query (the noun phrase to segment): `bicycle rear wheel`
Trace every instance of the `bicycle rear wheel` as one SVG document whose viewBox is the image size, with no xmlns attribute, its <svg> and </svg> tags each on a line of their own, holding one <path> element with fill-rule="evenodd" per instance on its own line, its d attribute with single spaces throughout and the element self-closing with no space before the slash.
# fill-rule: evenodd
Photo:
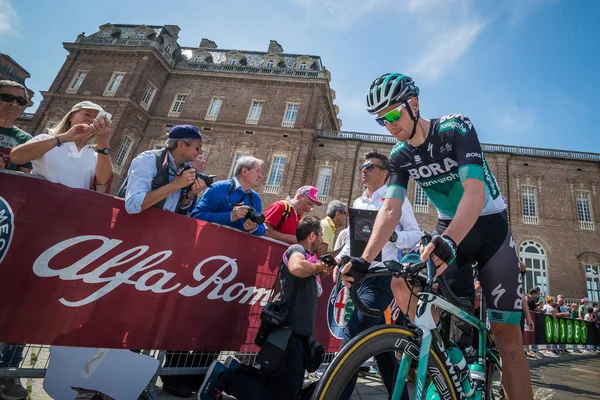
<svg viewBox="0 0 600 400">
<path fill-rule="evenodd" d="M 376 326 L 360 334 L 347 344 L 338 354 L 324 373 L 313 395 L 313 400 L 338 400 L 347 384 L 363 364 L 370 358 L 385 352 L 393 352 L 410 354 L 413 358 L 418 357 L 419 344 L 417 340 L 415 332 L 398 326 Z M 426 388 L 433 382 L 441 398 L 455 400 L 459 399 L 448 371 L 442 362 L 442 358 L 432 347 L 430 352 Z"/>
</svg>

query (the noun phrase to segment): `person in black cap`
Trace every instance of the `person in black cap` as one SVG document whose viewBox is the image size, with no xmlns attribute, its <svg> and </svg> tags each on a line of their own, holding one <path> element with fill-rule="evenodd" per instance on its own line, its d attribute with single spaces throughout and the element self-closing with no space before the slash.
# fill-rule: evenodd
<svg viewBox="0 0 600 400">
<path fill-rule="evenodd" d="M 196 172 L 194 168 L 185 169 L 202 151 L 202 137 L 197 127 L 190 125 L 177 125 L 172 128 L 168 134 L 168 138 L 163 149 L 145 151 L 139 155 L 132 161 L 126 178 L 116 196 L 124 198 L 126 211 L 130 214 L 139 213 L 151 207 L 160 208 L 169 211 L 184 214 L 190 211 L 195 202 L 198 193 L 202 192 L 206 187 L 205 181 L 196 178 Z"/>
</svg>

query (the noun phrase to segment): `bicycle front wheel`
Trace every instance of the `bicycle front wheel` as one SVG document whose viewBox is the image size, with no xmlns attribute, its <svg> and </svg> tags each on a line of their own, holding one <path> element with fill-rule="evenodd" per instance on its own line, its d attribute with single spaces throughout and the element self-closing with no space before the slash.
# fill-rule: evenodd
<svg viewBox="0 0 600 400">
<path fill-rule="evenodd" d="M 363 364 L 370 358 L 382 353 L 391 352 L 411 354 L 413 358 L 418 355 L 419 344 L 417 340 L 415 332 L 398 326 L 389 325 L 374 327 L 362 333 L 350 341 L 338 354 L 324 373 L 313 395 L 313 400 L 338 400 L 347 384 Z M 451 377 L 440 356 L 432 346 L 429 358 L 426 387 L 430 388 L 433 383 L 438 394 L 442 394 L 440 398 L 456 400 L 460 399 L 455 390 Z"/>
</svg>

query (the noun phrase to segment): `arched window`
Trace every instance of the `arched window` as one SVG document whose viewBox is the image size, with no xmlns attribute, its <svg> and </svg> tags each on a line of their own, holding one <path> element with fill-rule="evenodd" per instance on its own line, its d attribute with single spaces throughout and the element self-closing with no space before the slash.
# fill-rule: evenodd
<svg viewBox="0 0 600 400">
<path fill-rule="evenodd" d="M 201 63 L 203 61 L 203 57 L 200 55 L 198 55 L 194 58 L 194 62 L 197 63 Z"/>
<path fill-rule="evenodd" d="M 307 63 L 305 62 L 301 62 L 299 66 L 299 69 L 302 70 L 306 70 L 307 68 Z"/>
<path fill-rule="evenodd" d="M 268 60 L 266 64 L 266 67 L 269 68 L 273 68 L 274 66 L 274 60 Z"/>
<path fill-rule="evenodd" d="M 525 292 L 534 287 L 539 285 L 542 295 L 548 295 L 549 291 L 547 269 L 547 256 L 544 248 L 538 243 L 531 240 L 527 240 L 522 243 L 519 249 L 519 258 L 525 263 L 527 267 L 524 285 Z"/>
<path fill-rule="evenodd" d="M 237 58 L 235 57 L 231 57 L 229 60 L 228 64 L 231 65 L 235 65 L 237 62 Z"/>
</svg>

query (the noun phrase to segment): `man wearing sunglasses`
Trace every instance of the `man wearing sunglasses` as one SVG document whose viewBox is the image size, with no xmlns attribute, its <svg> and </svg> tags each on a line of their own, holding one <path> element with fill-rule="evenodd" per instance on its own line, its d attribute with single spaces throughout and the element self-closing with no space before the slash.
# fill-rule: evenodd
<svg viewBox="0 0 600 400">
<path fill-rule="evenodd" d="M 187 214 L 195 203 L 196 196 L 206 188 L 205 182 L 196 177 L 196 169 L 189 167 L 191 163 L 202 151 L 202 137 L 197 127 L 190 125 L 177 125 L 170 130 L 164 149 L 145 151 L 137 156 L 131 163 L 126 179 L 118 191 L 117 196 L 125 198 L 125 207 L 127 212 L 131 214 L 139 213 L 146 209 L 153 207 L 182 214 Z"/>
<path fill-rule="evenodd" d="M 380 209 L 384 201 L 388 187 L 386 183 L 389 177 L 389 164 L 388 157 L 382 153 L 374 150 L 364 154 L 364 162 L 359 167 L 362 184 L 367 187 L 362 196 L 356 199 L 353 204 L 353 209 L 371 210 L 375 211 Z M 389 233 L 388 238 L 380 250 L 382 254 L 382 259 L 398 261 L 398 249 L 414 248 L 422 236 L 409 201 L 405 201 L 402 207 L 402 215 L 395 219 L 393 231 Z M 382 312 L 389 306 L 394 297 L 392 291 L 392 278 L 371 279 L 366 280 L 357 291 L 362 303 L 367 307 L 377 309 Z M 386 324 L 384 315 L 379 319 L 371 317 L 355 309 L 352 314 L 345 328 L 342 343 L 342 347 L 358 334 L 378 324 Z M 379 371 L 390 394 L 394 384 L 395 358 L 393 353 L 382 353 L 376 357 Z M 352 382 L 348 383 L 341 397 L 342 400 L 350 399 L 356 382 L 356 375 Z M 350 256 L 350 235 L 348 235 L 342 251 L 338 255 L 338 263 L 343 256 Z M 335 267 L 333 274 L 334 281 L 337 280 L 339 268 Z M 367 264 L 367 269 L 379 263 Z"/>
<path fill-rule="evenodd" d="M 393 147 L 390 157 L 390 183 L 368 244 L 361 258 L 355 258 L 343 268 L 342 274 L 350 269 L 365 270 L 384 246 L 393 231 L 398 219 L 402 215 L 409 178 L 414 178 L 437 209 L 439 217 L 437 231 L 429 245 L 422 250 L 421 258 L 424 262 L 431 255 L 438 268 L 438 275 L 445 271 L 459 277 L 466 273 L 466 279 L 455 279 L 472 287 L 471 271 L 467 266 L 477 261 L 482 290 L 488 306 L 488 315 L 504 368 L 503 379 L 508 398 L 513 400 L 532 399 L 532 389 L 529 369 L 522 347 L 522 338 L 519 324 L 522 311 L 523 289 L 518 260 L 506 213 L 506 205 L 496 180 L 487 163 L 473 125 L 467 117 L 457 114 L 429 120 L 420 117 L 419 89 L 410 77 L 397 73 L 385 74 L 373 81 L 367 93 L 367 111 L 400 142 Z M 344 277 L 344 281 L 351 282 L 352 278 Z"/>
<path fill-rule="evenodd" d="M 10 162 L 10 153 L 13 148 L 30 140 L 32 136 L 14 125 L 16 120 L 23 112 L 27 105 L 28 101 L 26 88 L 22 85 L 16 82 L 8 80 L 0 80 L 0 169 L 7 169 L 15 171 L 30 172 L 32 168 L 31 162 L 21 165 L 17 165 Z"/>
</svg>

